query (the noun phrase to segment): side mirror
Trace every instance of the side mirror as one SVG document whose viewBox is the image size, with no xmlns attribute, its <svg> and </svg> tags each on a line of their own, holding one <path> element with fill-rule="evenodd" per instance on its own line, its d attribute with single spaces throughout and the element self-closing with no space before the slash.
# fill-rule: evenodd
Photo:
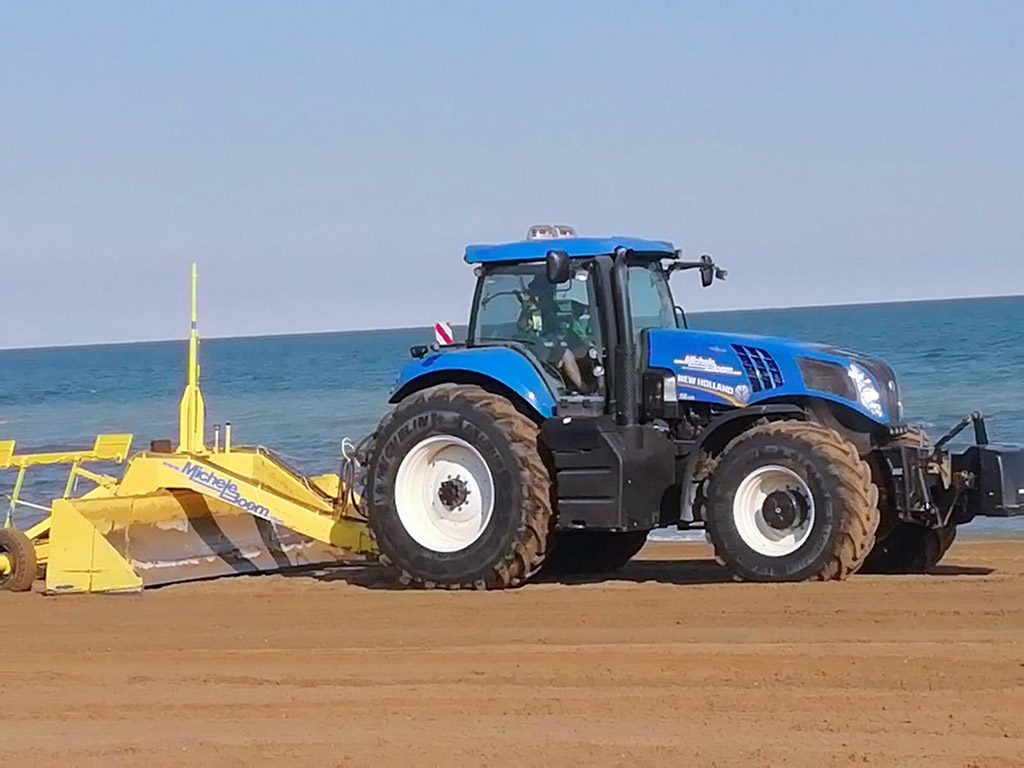
<svg viewBox="0 0 1024 768">
<path fill-rule="evenodd" d="M 547 253 L 546 262 L 546 273 L 548 281 L 553 284 L 558 284 L 566 282 L 570 279 L 570 269 L 571 265 L 569 255 L 564 251 L 556 251 L 552 250 Z"/>
<path fill-rule="evenodd" d="M 701 256 L 699 269 L 702 287 L 706 288 L 711 286 L 715 278 L 715 267 L 711 257 L 705 254 Z"/>
<path fill-rule="evenodd" d="M 715 279 L 724 280 L 727 276 L 727 271 L 715 265 L 711 257 L 705 254 L 700 257 L 699 268 L 702 287 L 710 287 Z"/>
</svg>

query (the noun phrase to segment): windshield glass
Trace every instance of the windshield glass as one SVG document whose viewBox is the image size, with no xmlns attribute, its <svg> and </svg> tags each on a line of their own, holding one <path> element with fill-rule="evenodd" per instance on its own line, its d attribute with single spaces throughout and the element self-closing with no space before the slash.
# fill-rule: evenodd
<svg viewBox="0 0 1024 768">
<path fill-rule="evenodd" d="M 473 337 L 474 342 L 485 342 L 489 340 L 513 340 L 533 346 L 565 346 L 584 349 L 600 345 L 601 336 L 597 314 L 593 310 L 593 284 L 590 264 L 581 264 L 574 269 L 573 277 L 565 283 L 554 285 L 547 281 L 544 264 L 521 264 L 491 269 L 482 279 Z"/>
<path fill-rule="evenodd" d="M 674 328 L 678 327 L 676 314 L 666 274 L 659 261 L 652 261 L 644 264 L 636 264 L 629 267 L 629 294 L 634 333 L 638 337 L 642 330 L 652 328 Z"/>
<path fill-rule="evenodd" d="M 604 353 L 599 314 L 596 305 L 592 262 L 581 261 L 573 265 L 572 278 L 556 286 L 548 281 L 544 263 L 508 265 L 490 269 L 481 277 L 471 339 L 473 343 L 482 344 L 513 341 L 528 346 L 538 361 L 562 379 L 566 391 L 592 395 L 603 387 L 601 361 Z"/>
</svg>

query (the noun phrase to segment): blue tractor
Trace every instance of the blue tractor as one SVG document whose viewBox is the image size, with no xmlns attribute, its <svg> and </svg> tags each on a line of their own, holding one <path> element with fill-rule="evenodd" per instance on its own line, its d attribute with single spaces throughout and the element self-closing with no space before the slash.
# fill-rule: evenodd
<svg viewBox="0 0 1024 768">
<path fill-rule="evenodd" d="M 427 586 L 501 588 L 521 584 L 542 568 L 581 573 L 615 570 L 639 551 L 651 530 L 664 526 L 705 530 L 717 556 L 739 579 L 759 581 L 840 580 L 858 571 L 915 572 L 933 567 L 953 542 L 957 526 L 979 515 L 1006 516 L 1024 513 L 1024 448 L 988 444 L 981 415 L 973 414 L 935 444 L 918 428 L 905 425 L 896 375 L 882 360 L 836 348 L 781 339 L 689 330 L 669 288 L 671 274 L 695 269 L 705 288 L 726 274 L 708 257 L 686 262 L 670 242 L 625 237 L 587 238 L 561 226 L 536 226 L 524 241 L 467 247 L 465 255 L 478 277 L 466 343 L 415 347 L 392 392 L 393 410 L 381 420 L 368 451 L 366 497 L 369 524 L 385 561 L 397 568 L 403 580 Z M 973 423 L 976 444 L 954 455 L 945 448 L 951 438 Z"/>
</svg>

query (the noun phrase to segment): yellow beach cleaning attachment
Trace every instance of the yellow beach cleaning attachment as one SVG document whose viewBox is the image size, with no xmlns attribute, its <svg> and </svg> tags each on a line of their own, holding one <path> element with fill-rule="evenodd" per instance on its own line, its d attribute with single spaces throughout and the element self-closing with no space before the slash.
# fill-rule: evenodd
<svg viewBox="0 0 1024 768">
<path fill-rule="evenodd" d="M 364 561 L 376 552 L 358 508 L 358 498 L 335 474 L 306 478 L 263 446 L 233 446 L 230 424 L 225 425 L 222 442 L 218 428 L 212 447 L 205 445 L 205 407 L 199 384 L 199 344 L 196 296 L 196 268 L 192 268 L 186 387 L 180 402 L 178 444 L 156 440 L 148 450 L 129 457 L 132 435 L 99 435 L 90 451 L 16 454 L 14 441 L 0 442 L 0 469 L 17 472 L 4 525 L 0 530 L 0 589 L 28 590 L 39 569 L 44 569 L 47 593 L 118 592 L 195 579 L 341 562 Z M 30 467 L 55 464 L 70 466 L 64 494 L 47 505 L 30 504 L 20 498 L 26 472 Z M 42 521 L 22 532 L 12 528 L 13 511 L 20 503 L 47 513 Z M 85 464 L 126 462 L 122 476 L 114 477 L 87 468 Z M 73 496 L 81 480 L 91 486 L 86 492 Z"/>
</svg>

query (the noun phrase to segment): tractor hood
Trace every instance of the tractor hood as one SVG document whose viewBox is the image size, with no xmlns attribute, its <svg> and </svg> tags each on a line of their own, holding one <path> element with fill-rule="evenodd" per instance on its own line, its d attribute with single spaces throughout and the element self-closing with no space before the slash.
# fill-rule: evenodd
<svg viewBox="0 0 1024 768">
<path fill-rule="evenodd" d="M 812 397 L 836 402 L 853 409 L 878 424 L 887 425 L 902 421 L 902 407 L 895 375 L 892 369 L 881 360 L 830 346 L 772 337 L 748 336 L 679 329 L 657 329 L 648 332 L 648 364 L 650 368 L 663 369 L 675 375 L 678 399 L 739 407 L 770 401 Z"/>
</svg>

